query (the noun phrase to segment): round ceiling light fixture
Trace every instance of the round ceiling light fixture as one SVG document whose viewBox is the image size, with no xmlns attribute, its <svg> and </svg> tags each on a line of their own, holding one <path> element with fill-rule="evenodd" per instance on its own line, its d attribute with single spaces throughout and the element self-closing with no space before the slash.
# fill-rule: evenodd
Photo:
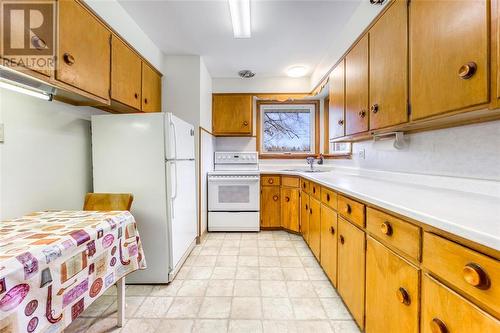
<svg viewBox="0 0 500 333">
<path fill-rule="evenodd" d="M 290 77 L 297 78 L 305 76 L 308 72 L 308 68 L 306 66 L 300 65 L 296 65 L 289 67 L 286 71 L 287 75 Z"/>
<path fill-rule="evenodd" d="M 242 78 L 251 78 L 255 76 L 255 73 L 250 70 L 242 70 L 238 72 L 238 75 Z"/>
</svg>

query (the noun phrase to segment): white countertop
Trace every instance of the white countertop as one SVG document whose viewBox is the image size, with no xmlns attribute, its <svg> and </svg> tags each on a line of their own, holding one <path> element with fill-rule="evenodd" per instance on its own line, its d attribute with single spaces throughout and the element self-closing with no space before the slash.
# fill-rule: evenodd
<svg viewBox="0 0 500 333">
<path fill-rule="evenodd" d="M 478 191 L 469 186 L 466 180 L 462 189 L 456 185 L 446 187 L 441 184 L 442 180 L 436 178 L 436 183 L 440 183 L 440 186 L 433 186 L 433 176 L 424 176 L 428 182 L 417 183 L 412 175 L 404 176 L 411 180 L 407 183 L 400 178 L 383 177 L 343 172 L 335 170 L 316 173 L 311 173 L 285 170 L 291 169 L 283 166 L 281 170 L 275 167 L 261 166 L 261 174 L 268 174 L 276 173 L 283 174 L 297 175 L 356 198 L 426 224 L 500 251 L 500 191 L 497 182 L 486 184 L 491 193 Z"/>
</svg>

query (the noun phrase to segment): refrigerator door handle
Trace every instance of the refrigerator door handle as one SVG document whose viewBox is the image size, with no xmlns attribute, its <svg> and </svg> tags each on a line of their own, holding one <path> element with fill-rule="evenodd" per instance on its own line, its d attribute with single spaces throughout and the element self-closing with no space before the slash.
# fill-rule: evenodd
<svg viewBox="0 0 500 333">
<path fill-rule="evenodd" d="M 175 216 L 174 207 L 174 202 L 178 194 L 178 190 L 177 185 L 178 182 L 177 177 L 177 164 L 175 160 L 171 161 L 169 161 L 173 167 L 175 175 L 173 178 L 174 186 L 172 190 L 171 197 L 171 210 L 172 220 Z"/>
<path fill-rule="evenodd" d="M 170 125 L 172 128 L 173 132 L 173 136 L 174 152 L 174 156 L 173 158 L 174 160 L 177 159 L 177 154 L 176 137 L 176 128 L 174 123 L 171 119 L 170 121 Z"/>
</svg>

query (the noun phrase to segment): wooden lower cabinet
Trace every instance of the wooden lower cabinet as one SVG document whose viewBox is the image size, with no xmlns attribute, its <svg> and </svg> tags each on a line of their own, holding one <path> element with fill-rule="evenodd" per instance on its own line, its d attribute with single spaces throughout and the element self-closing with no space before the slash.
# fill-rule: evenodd
<svg viewBox="0 0 500 333">
<path fill-rule="evenodd" d="M 339 217 L 338 222 L 338 235 L 339 239 L 338 246 L 338 266 L 337 289 L 358 325 L 362 328 L 364 327 L 365 299 L 365 233 L 354 225 Z"/>
<path fill-rule="evenodd" d="M 276 186 L 261 186 L 261 200 L 260 223 L 261 227 L 268 228 L 275 228 L 280 227 L 281 223 L 280 212 L 281 203 L 280 198 L 280 187 Z"/>
<path fill-rule="evenodd" d="M 309 244 L 309 218 L 310 214 L 309 211 L 309 207 L 310 197 L 306 192 L 302 191 L 300 200 L 301 204 L 300 211 L 300 230 L 306 243 Z"/>
<path fill-rule="evenodd" d="M 423 277 L 422 294 L 422 311 L 421 332 L 426 333 L 470 333 L 475 332 L 479 333 L 494 332 L 500 332 L 500 321 L 484 312 L 474 305 L 451 290 L 427 275 Z"/>
<path fill-rule="evenodd" d="M 320 258 L 320 231 L 321 209 L 321 205 L 320 201 L 316 199 L 311 196 L 309 203 L 310 208 L 309 209 L 309 245 L 315 257 L 319 260 Z"/>
<path fill-rule="evenodd" d="M 365 332 L 370 333 L 401 332 L 409 333 L 418 332 L 419 326 L 419 269 L 410 264 L 377 241 L 368 236 L 367 241 L 366 264 L 366 321 Z"/>
<path fill-rule="evenodd" d="M 320 246 L 320 263 L 327 276 L 335 287 L 337 286 L 337 237 L 338 233 L 337 226 L 337 213 L 331 208 L 323 204 L 321 207 L 321 213 Z"/>
<path fill-rule="evenodd" d="M 299 232 L 299 217 L 300 201 L 299 196 L 300 190 L 297 188 L 281 187 L 281 227 L 294 232 Z"/>
</svg>

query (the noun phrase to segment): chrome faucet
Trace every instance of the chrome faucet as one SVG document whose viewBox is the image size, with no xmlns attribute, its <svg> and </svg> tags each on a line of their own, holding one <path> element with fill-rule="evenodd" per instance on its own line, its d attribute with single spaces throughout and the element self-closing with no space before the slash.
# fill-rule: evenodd
<svg viewBox="0 0 500 333">
<path fill-rule="evenodd" d="M 307 165 L 308 164 L 310 167 L 312 173 L 314 170 L 314 163 L 316 160 L 316 158 L 312 156 L 310 156 L 306 158 Z M 318 165 L 322 165 L 324 161 L 324 158 L 322 154 L 320 154 L 318 159 L 317 162 Z"/>
</svg>

